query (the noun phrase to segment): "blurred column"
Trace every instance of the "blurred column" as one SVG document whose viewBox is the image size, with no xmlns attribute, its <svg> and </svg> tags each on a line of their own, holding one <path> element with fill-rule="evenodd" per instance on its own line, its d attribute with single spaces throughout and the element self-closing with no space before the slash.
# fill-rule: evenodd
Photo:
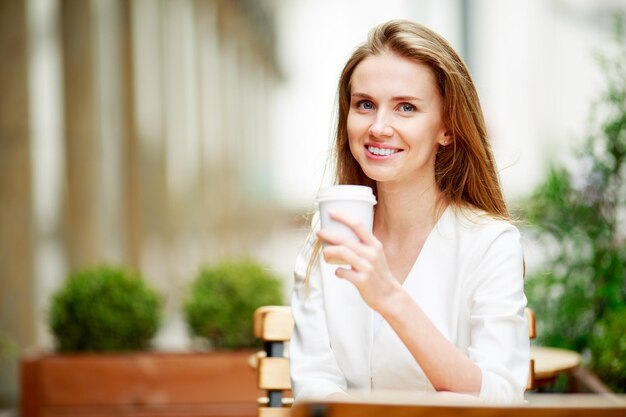
<svg viewBox="0 0 626 417">
<path fill-rule="evenodd" d="M 88 0 L 61 0 L 61 17 L 64 82 L 66 143 L 66 166 L 67 184 L 65 230 L 65 236 L 67 244 L 70 268 L 92 264 L 98 260 L 98 249 L 97 206 L 98 170 L 97 149 L 98 128 L 95 105 L 96 99 L 94 76 L 94 54 L 93 14 Z"/>
<path fill-rule="evenodd" d="M 471 73 L 474 69 L 472 45 L 474 29 L 473 26 L 473 10 L 471 1 L 467 0 L 460 0 L 460 4 L 459 9 L 460 9 L 461 43 L 461 56 Z"/>
<path fill-rule="evenodd" d="M 201 154 L 199 178 L 199 185 L 202 198 L 202 226 L 205 243 L 210 243 L 212 230 L 215 225 L 220 205 L 216 204 L 222 197 L 220 190 L 221 183 L 220 172 L 224 164 L 223 151 L 226 145 L 224 134 L 222 117 L 224 113 L 223 98 L 220 94 L 220 87 L 222 79 L 220 68 L 220 37 L 218 27 L 217 9 L 215 1 L 196 0 L 195 4 L 196 12 L 196 40 L 199 69 L 198 75 L 200 91 L 198 95 L 199 122 Z M 211 251 L 210 245 L 205 247 L 205 251 Z M 212 252 L 205 255 L 212 256 Z"/>
<path fill-rule="evenodd" d="M 180 282 L 195 274 L 200 255 L 200 247 L 197 243 L 199 232 L 199 207 L 200 199 L 198 192 L 199 169 L 201 158 L 199 137 L 200 133 L 197 104 L 198 90 L 197 57 L 195 53 L 195 17 L 194 2 L 190 0 L 171 0 L 164 3 L 164 85 L 165 125 L 168 197 L 170 221 L 172 225 L 169 252 L 172 268 L 171 283 Z"/>
<path fill-rule="evenodd" d="M 52 343 L 45 318 L 50 305 L 51 294 L 59 287 L 66 275 L 66 250 L 62 234 L 64 182 L 64 150 L 62 78 L 59 32 L 58 0 L 27 0 L 29 44 L 29 116 L 31 149 L 33 212 L 35 227 L 33 233 L 33 259 L 36 290 L 34 295 L 37 314 L 37 346 L 50 346 Z"/>
<path fill-rule="evenodd" d="M 270 109 L 272 101 L 268 93 L 268 85 L 270 81 L 263 57 L 259 54 L 255 54 L 255 62 L 252 72 L 252 85 L 254 95 L 252 99 L 252 107 L 257 110 L 251 113 L 253 120 L 254 130 L 253 134 L 257 137 L 256 144 L 255 155 L 252 161 L 253 165 L 253 170 L 252 175 L 254 179 L 254 197 L 258 204 L 264 205 L 271 200 L 269 182 L 269 170 L 273 166 L 272 159 L 272 153 L 274 149 L 268 128 L 268 119 L 270 116 Z"/>
<path fill-rule="evenodd" d="M 90 0 L 93 18 L 92 29 L 94 36 L 91 56 L 93 57 L 92 74 L 94 85 L 95 134 L 92 140 L 94 153 L 90 156 L 96 172 L 90 191 L 90 197 L 92 204 L 95 233 L 91 238 L 97 240 L 96 249 L 97 262 L 107 262 L 120 263 L 126 260 L 127 246 L 125 237 L 124 204 L 125 174 L 123 161 L 124 149 L 124 102 L 122 98 L 122 76 L 124 63 L 123 59 L 120 11 L 123 3 L 119 0 Z"/>
<path fill-rule="evenodd" d="M 132 47 L 132 24 L 131 17 L 133 2 L 122 0 L 91 0 L 95 15 L 94 28 L 96 32 L 94 81 L 97 87 L 96 94 L 96 105 L 98 130 L 96 159 L 99 165 L 98 183 L 94 197 L 99 201 L 96 208 L 100 242 L 100 255 L 103 260 L 122 263 L 135 269 L 139 269 L 140 234 L 141 226 L 140 203 L 141 199 L 140 174 L 141 163 L 139 146 L 136 131 L 136 122 L 134 92 L 134 63 Z"/>
<path fill-rule="evenodd" d="M 191 207 L 187 207 L 185 199 L 193 189 L 196 180 L 199 159 L 196 98 L 196 57 L 194 53 L 194 16 L 193 3 L 189 0 L 170 0 L 165 3 L 164 51 L 166 127 L 168 191 L 173 201 L 177 222 L 185 223 L 192 220 L 184 216 Z"/>
<path fill-rule="evenodd" d="M 254 171 L 256 163 L 261 156 L 257 152 L 263 144 L 263 136 L 256 130 L 254 114 L 262 110 L 255 108 L 254 103 L 256 88 L 253 77 L 255 62 L 254 52 L 250 44 L 251 40 L 245 37 L 239 46 L 238 59 L 241 70 L 238 81 L 239 87 L 238 107 L 244 111 L 239 111 L 240 123 L 240 128 L 238 136 L 238 169 L 240 176 L 243 203 L 248 206 L 253 199 L 253 196 L 256 192 L 254 184 L 256 180 Z M 244 210 L 241 214 L 247 217 L 249 212 L 255 209 L 253 205 L 249 210 Z"/>
<path fill-rule="evenodd" d="M 221 78 L 219 91 L 220 103 L 223 110 L 221 114 L 222 126 L 222 135 L 220 139 L 223 145 L 221 149 L 219 172 L 216 176 L 215 186 L 219 193 L 221 202 L 217 209 L 217 220 L 215 230 L 215 238 L 220 244 L 221 255 L 230 255 L 237 242 L 232 242 L 230 233 L 236 226 L 236 217 L 241 208 L 240 194 L 239 167 L 238 153 L 243 151 L 237 144 L 242 121 L 240 118 L 246 114 L 240 110 L 243 103 L 239 100 L 240 94 L 239 78 L 241 69 L 238 65 L 238 45 L 240 34 L 235 26 L 236 12 L 232 3 L 220 1 L 218 5 L 218 24 L 220 36 L 220 48 L 219 71 Z"/>
<path fill-rule="evenodd" d="M 23 347 L 33 345 L 36 337 L 34 310 L 34 287 L 32 249 L 32 234 L 33 228 L 31 186 L 31 170 L 28 121 L 27 50 L 26 8 L 24 0 L 0 0 L 0 272 L 0 332 L 5 333 Z M 0 403 L 14 403 L 17 395 L 17 373 L 16 360 L 0 365 Z"/>
<path fill-rule="evenodd" d="M 140 145 L 138 140 L 135 109 L 134 63 L 134 57 L 132 45 L 132 5 L 130 1 L 122 0 L 120 4 L 120 27 L 121 31 L 120 44 L 121 75 L 120 79 L 122 130 L 122 167 L 123 177 L 121 202 L 122 206 L 123 221 L 121 225 L 126 244 L 125 263 L 138 270 L 140 266 L 141 234 L 142 226 L 141 206 L 142 192 L 140 184 L 140 172 L 142 162 L 140 156 Z"/>
<path fill-rule="evenodd" d="M 170 232 L 169 208 L 167 196 L 167 186 L 165 128 L 167 121 L 165 116 L 164 89 L 165 72 L 164 67 L 164 2 L 160 0 L 135 0 L 130 3 L 132 8 L 133 76 L 133 98 L 140 160 L 138 164 L 141 194 L 139 202 L 141 225 L 138 231 L 141 235 L 141 269 L 147 278 L 161 290 L 166 291 L 169 287 L 170 268 L 168 258 L 169 250 L 168 243 Z"/>
</svg>

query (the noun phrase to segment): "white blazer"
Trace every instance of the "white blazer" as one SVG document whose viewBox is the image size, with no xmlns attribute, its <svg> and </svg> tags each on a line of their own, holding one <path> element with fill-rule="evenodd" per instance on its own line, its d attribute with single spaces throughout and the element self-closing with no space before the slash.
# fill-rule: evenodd
<svg viewBox="0 0 626 417">
<path fill-rule="evenodd" d="M 482 372 L 480 398 L 492 402 L 522 402 L 529 371 L 529 338 L 524 312 L 526 300 L 523 290 L 523 257 L 519 231 L 512 225 L 478 212 L 448 206 L 430 234 L 403 285 L 442 334 L 478 365 Z M 337 392 L 382 390 L 435 391 L 433 387 L 412 355 L 389 325 L 363 301 L 356 288 L 349 281 L 334 277 L 335 266 L 326 264 L 322 258 L 314 267 L 307 283 L 305 279 L 306 270 L 315 240 L 312 234 L 296 260 L 294 289 L 291 305 L 295 326 L 290 348 L 292 386 L 296 399 L 320 399 Z"/>
</svg>

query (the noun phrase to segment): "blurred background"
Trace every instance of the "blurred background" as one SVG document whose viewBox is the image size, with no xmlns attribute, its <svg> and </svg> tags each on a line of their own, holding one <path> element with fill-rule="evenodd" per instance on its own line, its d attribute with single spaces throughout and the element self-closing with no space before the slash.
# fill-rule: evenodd
<svg viewBox="0 0 626 417">
<path fill-rule="evenodd" d="M 386 0 L 0 0 L 0 334 L 19 352 L 54 347 L 45 319 L 51 295 L 74 269 L 100 263 L 122 264 L 137 270 L 166 298 L 164 323 L 154 343 L 159 350 L 185 350 L 190 340 L 180 315 L 181 297 L 200 265 L 242 255 L 252 256 L 283 279 L 287 304 L 293 263 L 307 232 L 306 217 L 318 188 L 332 178 L 332 170 L 325 170 L 328 146 L 332 135 L 336 83 L 343 63 L 372 26 L 391 18 L 406 18 L 425 24 L 446 37 L 467 61 L 480 95 L 507 199 L 513 204 L 531 193 L 547 174 L 550 164 L 573 165 L 573 151 L 585 138 L 590 106 L 604 82 L 592 55 L 611 38 L 611 15 L 626 11 L 626 2 L 615 0 Z M 18 354 L 0 364 L 0 405 L 13 406 L 18 398 Z M 532 269 L 534 254 L 531 241 L 527 261 Z"/>
</svg>

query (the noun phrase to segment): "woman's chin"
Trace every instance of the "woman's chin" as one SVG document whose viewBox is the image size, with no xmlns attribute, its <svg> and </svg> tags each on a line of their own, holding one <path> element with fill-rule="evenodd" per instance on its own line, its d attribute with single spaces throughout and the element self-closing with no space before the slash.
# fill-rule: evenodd
<svg viewBox="0 0 626 417">
<path fill-rule="evenodd" d="M 366 170 L 364 172 L 367 177 L 376 182 L 386 182 L 395 180 L 395 176 L 391 173 L 387 172 L 382 172 L 378 170 Z"/>
</svg>

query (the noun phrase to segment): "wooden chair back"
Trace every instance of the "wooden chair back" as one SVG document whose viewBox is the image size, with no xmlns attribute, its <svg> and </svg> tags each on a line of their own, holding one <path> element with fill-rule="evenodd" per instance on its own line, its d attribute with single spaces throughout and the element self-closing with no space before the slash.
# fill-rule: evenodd
<svg viewBox="0 0 626 417">
<path fill-rule="evenodd" d="M 259 398 L 258 417 L 286 417 L 290 415 L 290 409 L 293 399 L 290 394 L 291 386 L 289 367 L 289 360 L 286 356 L 286 343 L 290 340 L 294 324 L 290 308 L 286 306 L 264 306 L 257 309 L 254 314 L 254 335 L 264 342 L 264 351 L 257 354 L 257 379 L 259 389 L 267 391 L 267 397 Z"/>
<path fill-rule="evenodd" d="M 536 329 L 535 316 L 534 312 L 531 308 L 527 307 L 525 310 L 525 314 L 528 325 L 529 335 L 529 340 L 534 340 L 536 337 Z M 531 390 L 535 388 L 535 366 L 534 359 L 531 358 L 529 364 L 530 368 L 529 371 L 529 375 L 527 383 L 526 390 Z"/>
</svg>

